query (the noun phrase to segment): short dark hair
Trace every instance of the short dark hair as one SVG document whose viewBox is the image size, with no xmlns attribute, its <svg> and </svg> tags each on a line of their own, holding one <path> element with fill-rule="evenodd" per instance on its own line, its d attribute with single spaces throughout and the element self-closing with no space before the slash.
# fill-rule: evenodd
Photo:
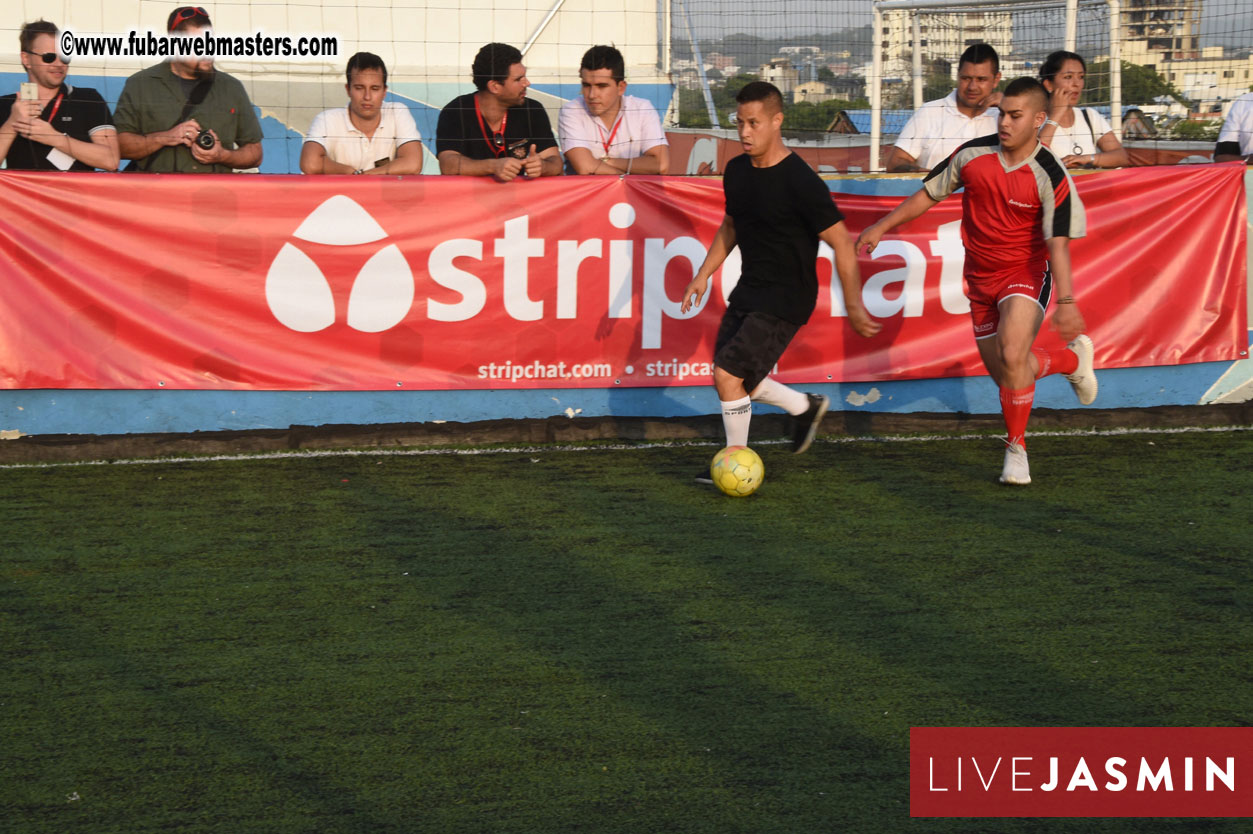
<svg viewBox="0 0 1253 834">
<path fill-rule="evenodd" d="M 486 90 L 488 81 L 503 81 L 508 78 L 510 67 L 523 61 L 522 52 L 510 45 L 501 43 L 488 43 L 479 50 L 474 59 L 472 66 L 472 80 L 477 90 L 481 91 Z"/>
<path fill-rule="evenodd" d="M 1036 99 L 1037 110 L 1047 110 L 1049 105 L 1049 95 L 1046 89 L 1038 79 L 1027 76 L 1023 76 L 1015 79 L 1009 83 L 1003 93 L 1002 99 L 1019 96 L 1028 96 Z"/>
<path fill-rule="evenodd" d="M 1048 55 L 1039 70 L 1039 76 L 1041 80 L 1054 81 L 1056 76 L 1066 61 L 1071 60 L 1077 61 L 1086 73 L 1086 63 L 1080 55 L 1072 51 L 1058 50 Z"/>
<path fill-rule="evenodd" d="M 586 51 L 581 59 L 580 69 L 590 71 L 610 69 L 612 77 L 615 82 L 622 82 L 625 78 L 625 62 L 622 53 L 612 45 L 595 45 Z"/>
<path fill-rule="evenodd" d="M 182 6 L 173 10 L 167 18 L 167 32 L 174 32 L 193 26 L 211 27 L 211 20 L 206 10 L 199 6 Z"/>
<path fill-rule="evenodd" d="M 58 33 L 57 25 L 42 19 L 35 21 L 23 24 L 19 37 L 20 47 L 23 52 L 30 52 L 35 39 L 39 36 L 45 34 L 51 35 L 55 38 Z"/>
<path fill-rule="evenodd" d="M 777 87 L 771 83 L 763 81 L 752 81 L 745 85 L 736 95 L 736 102 L 742 104 L 752 102 L 760 102 L 769 112 L 783 112 L 783 96 Z"/>
<path fill-rule="evenodd" d="M 995 49 L 987 43 L 977 43 L 967 47 L 960 56 L 959 66 L 964 63 L 979 64 L 991 61 L 994 74 L 999 73 L 999 57 Z"/>
<path fill-rule="evenodd" d="M 352 84 L 352 76 L 354 72 L 368 70 L 380 70 L 382 74 L 384 87 L 387 83 L 387 70 L 383 60 L 378 55 L 367 52 L 358 52 L 351 56 L 347 64 L 346 72 L 347 82 Z"/>
</svg>

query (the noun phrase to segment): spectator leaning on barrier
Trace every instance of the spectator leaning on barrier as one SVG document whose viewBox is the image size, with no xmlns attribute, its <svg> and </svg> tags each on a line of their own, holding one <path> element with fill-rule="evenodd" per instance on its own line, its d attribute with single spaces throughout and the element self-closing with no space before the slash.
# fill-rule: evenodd
<svg viewBox="0 0 1253 834">
<path fill-rule="evenodd" d="M 998 114 L 995 105 L 1001 95 L 995 91 L 1000 79 L 999 58 L 993 46 L 982 43 L 969 46 L 961 55 L 958 68 L 958 86 L 946 98 L 928 102 L 916 111 L 902 130 L 888 158 L 886 168 L 887 172 L 907 172 L 928 171 L 949 157 L 956 148 L 968 140 L 996 133 Z"/>
<path fill-rule="evenodd" d="M 66 81 L 68 61 L 59 54 L 57 46 L 58 28 L 51 22 L 39 20 L 23 25 L 19 37 L 22 64 L 26 71 L 29 84 L 34 84 L 34 98 L 16 93 L 0 97 L 0 155 L 9 169 L 90 171 L 94 169 L 116 170 L 119 163 L 118 139 L 107 105 L 96 89 L 70 86 Z"/>
<path fill-rule="evenodd" d="M 1220 131 L 1214 153 L 1214 162 L 1226 162 L 1242 160 L 1249 164 L 1253 164 L 1253 92 L 1238 97 L 1232 104 Z"/>
<path fill-rule="evenodd" d="M 472 65 L 472 76 L 477 92 L 459 96 L 442 109 L 437 125 L 437 155 L 442 173 L 447 175 L 492 176 L 501 181 L 510 181 L 516 178 L 561 175 L 562 161 L 546 110 L 538 103 L 525 97 L 530 85 L 520 51 L 506 44 L 490 42 L 479 50 Z"/>
<path fill-rule="evenodd" d="M 348 81 L 345 87 L 349 97 L 348 106 L 323 111 L 314 118 L 301 150 L 300 169 L 304 174 L 415 174 L 421 171 L 423 160 L 421 137 L 412 115 L 406 106 L 398 102 L 385 100 L 387 89 L 387 70 L 381 57 L 368 52 L 358 52 L 349 59 L 346 72 Z"/>
<path fill-rule="evenodd" d="M 1130 164 L 1129 155 L 1105 118 L 1095 109 L 1077 106 L 1086 81 L 1086 64 L 1080 55 L 1067 51 L 1055 51 L 1048 56 L 1040 69 L 1040 79 L 1050 95 L 1049 115 L 1039 133 L 1039 140 L 1051 148 L 1067 167 L 1110 168 L 1123 167 Z"/>
<path fill-rule="evenodd" d="M 626 95 L 625 62 L 621 52 L 612 46 L 598 45 L 590 48 L 581 59 L 580 73 L 582 96 L 566 102 L 559 113 L 559 132 L 562 150 L 569 165 L 576 174 L 668 174 L 669 156 L 666 136 L 655 108 L 645 99 Z"/>
<path fill-rule="evenodd" d="M 259 166 L 262 158 L 262 129 L 243 85 L 235 77 L 215 69 L 212 57 L 196 56 L 185 58 L 173 58 L 128 77 L 120 97 L 115 115 L 122 157 L 136 161 L 127 169 L 153 172 L 222 173 Z M 193 38 L 207 32 L 212 24 L 206 11 L 200 7 L 179 7 L 170 14 L 166 30 L 172 35 Z"/>
</svg>

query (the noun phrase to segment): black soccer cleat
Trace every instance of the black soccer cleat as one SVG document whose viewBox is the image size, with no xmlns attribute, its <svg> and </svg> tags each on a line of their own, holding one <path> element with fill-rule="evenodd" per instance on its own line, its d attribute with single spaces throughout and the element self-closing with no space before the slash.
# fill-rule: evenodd
<svg viewBox="0 0 1253 834">
<path fill-rule="evenodd" d="M 802 414 L 794 417 L 793 438 L 793 454 L 800 454 L 804 452 L 810 447 L 820 424 L 829 407 L 829 400 L 826 396 L 807 393 L 810 405 L 808 409 Z"/>
<path fill-rule="evenodd" d="M 696 484 L 713 485 L 713 480 L 711 476 L 709 468 L 706 468 L 699 472 L 693 479 Z"/>
</svg>

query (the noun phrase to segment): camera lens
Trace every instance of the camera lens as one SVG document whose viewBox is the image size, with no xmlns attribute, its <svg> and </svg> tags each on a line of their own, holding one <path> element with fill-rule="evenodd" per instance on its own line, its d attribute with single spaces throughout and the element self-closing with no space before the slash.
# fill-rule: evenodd
<svg viewBox="0 0 1253 834">
<path fill-rule="evenodd" d="M 195 142 L 202 148 L 206 150 L 212 149 L 215 144 L 215 140 L 212 134 L 207 130 L 202 129 L 197 136 Z"/>
</svg>

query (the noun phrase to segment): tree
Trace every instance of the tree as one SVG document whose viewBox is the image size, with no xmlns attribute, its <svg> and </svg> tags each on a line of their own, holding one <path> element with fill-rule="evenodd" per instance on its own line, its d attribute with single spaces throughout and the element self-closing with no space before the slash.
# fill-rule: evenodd
<svg viewBox="0 0 1253 834">
<path fill-rule="evenodd" d="M 1146 67 L 1122 61 L 1121 96 L 1123 106 L 1152 104 L 1157 97 L 1167 95 L 1184 104 L 1188 104 L 1188 99 L 1158 73 Z M 1088 64 L 1085 87 L 1081 101 L 1082 104 L 1109 103 L 1111 99 L 1109 84 L 1109 61 L 1095 61 Z"/>
</svg>

